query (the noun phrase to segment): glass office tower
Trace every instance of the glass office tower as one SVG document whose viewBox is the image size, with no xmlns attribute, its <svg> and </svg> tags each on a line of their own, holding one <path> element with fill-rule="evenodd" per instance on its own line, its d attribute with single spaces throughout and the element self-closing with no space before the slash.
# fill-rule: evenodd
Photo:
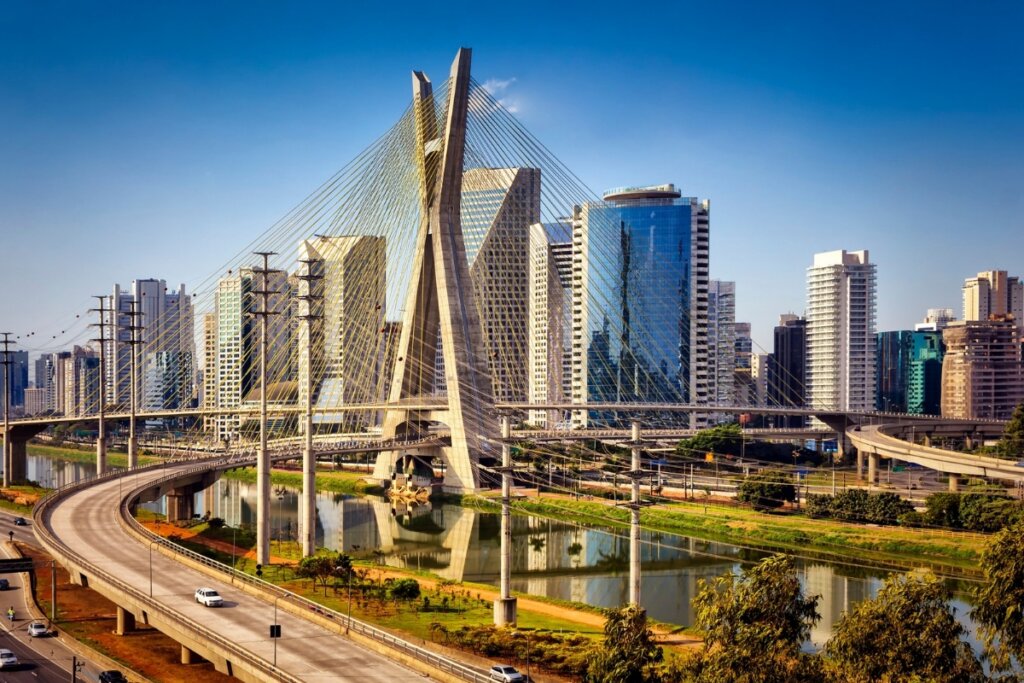
<svg viewBox="0 0 1024 683">
<path fill-rule="evenodd" d="M 619 189 L 606 193 L 603 202 L 587 203 L 573 211 L 573 323 L 572 397 L 574 403 L 673 403 L 706 404 L 708 399 L 707 338 L 709 201 L 682 197 L 672 184 L 652 187 Z M 625 416 L 602 410 L 574 411 L 574 426 L 603 425 L 621 422 Z M 665 413 L 652 422 L 699 422 L 675 414 Z"/>
</svg>

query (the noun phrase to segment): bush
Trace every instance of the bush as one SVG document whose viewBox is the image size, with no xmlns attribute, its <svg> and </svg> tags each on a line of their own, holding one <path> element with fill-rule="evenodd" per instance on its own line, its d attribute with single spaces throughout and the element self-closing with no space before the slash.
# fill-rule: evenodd
<svg viewBox="0 0 1024 683">
<path fill-rule="evenodd" d="M 913 505 L 896 494 L 891 492 L 882 492 L 869 496 L 867 503 L 866 519 L 871 522 L 879 524 L 893 525 L 897 524 L 899 517 L 905 513 L 913 511 Z"/>
<path fill-rule="evenodd" d="M 898 524 L 902 526 L 911 527 L 921 527 L 927 525 L 925 514 L 915 511 L 910 511 L 904 513 L 898 517 Z"/>
<path fill-rule="evenodd" d="M 743 480 L 738 489 L 737 499 L 742 502 L 750 503 L 755 510 L 766 510 L 782 507 L 786 501 L 796 501 L 797 490 L 792 475 L 782 471 L 774 470 L 765 470 L 749 476 Z"/>
<path fill-rule="evenodd" d="M 937 492 L 930 495 L 926 498 L 926 510 L 924 514 L 924 520 L 927 525 L 932 526 L 952 528 L 962 528 L 961 513 L 961 495 L 956 493 Z"/>
<path fill-rule="evenodd" d="M 867 520 L 870 493 L 861 489 L 851 489 L 836 495 L 832 507 L 833 515 L 837 520 L 862 522 Z"/>
<path fill-rule="evenodd" d="M 963 528 L 974 531 L 987 532 L 997 532 L 1020 517 L 1020 504 L 1003 495 L 980 493 L 967 493 L 962 496 L 960 504 L 960 515 Z"/>
<path fill-rule="evenodd" d="M 813 518 L 828 518 L 832 516 L 833 512 L 832 508 L 834 500 L 834 496 L 827 494 L 811 494 L 805 499 L 804 510 L 807 515 Z"/>
<path fill-rule="evenodd" d="M 207 520 L 208 528 L 213 529 L 222 529 L 225 525 L 225 519 L 218 517 L 214 517 Z"/>
<path fill-rule="evenodd" d="M 418 599 L 421 593 L 420 584 L 414 579 L 405 578 L 395 581 L 392 585 L 389 592 L 392 599 L 409 601 Z"/>
</svg>

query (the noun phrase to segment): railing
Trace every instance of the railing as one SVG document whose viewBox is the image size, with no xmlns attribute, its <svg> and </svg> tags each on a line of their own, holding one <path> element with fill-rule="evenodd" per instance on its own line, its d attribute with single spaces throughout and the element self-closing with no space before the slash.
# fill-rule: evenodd
<svg viewBox="0 0 1024 683">
<path fill-rule="evenodd" d="M 335 623 L 339 627 L 388 646 L 433 668 L 473 683 L 482 683 L 489 680 L 487 674 L 421 647 L 359 620 L 325 607 L 292 592 L 177 545 L 151 532 L 140 524 L 130 513 L 130 507 L 146 489 L 173 481 L 189 475 L 208 472 L 221 466 L 241 466 L 251 461 L 251 457 L 206 458 L 204 464 L 177 470 L 132 489 L 119 502 L 119 523 L 125 531 L 145 542 L 161 546 L 169 552 L 228 576 L 232 584 L 246 584 L 275 599 L 287 601 L 299 608 Z M 113 472 L 100 476 L 78 481 L 55 490 L 40 500 L 33 513 L 36 531 L 57 551 L 138 601 L 160 610 L 202 637 L 236 655 L 238 659 L 279 680 L 297 682 L 301 680 L 287 673 L 173 610 L 104 571 L 95 567 L 60 541 L 44 519 L 47 507 L 72 492 L 123 476 L 128 472 Z M 175 460 L 136 469 L 131 473 L 156 471 L 171 465 L 182 465 L 197 460 L 193 459 Z"/>
</svg>

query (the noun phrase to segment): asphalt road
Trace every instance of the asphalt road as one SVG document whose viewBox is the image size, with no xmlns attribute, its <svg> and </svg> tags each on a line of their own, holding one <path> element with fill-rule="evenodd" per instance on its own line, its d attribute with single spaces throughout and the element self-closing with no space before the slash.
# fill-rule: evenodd
<svg viewBox="0 0 1024 683">
<path fill-rule="evenodd" d="M 278 667 L 310 683 L 333 681 L 370 681 L 391 682 L 423 680 L 423 676 L 304 619 L 276 609 L 273 603 L 246 594 L 176 562 L 127 535 L 118 524 L 118 504 L 122 483 L 116 479 L 72 493 L 54 507 L 48 524 L 65 544 L 103 569 L 191 621 L 213 630 L 256 655 L 272 662 L 274 658 L 274 643 L 269 637 L 269 624 L 281 624 L 282 636 L 277 642 L 276 659 Z M 203 586 L 215 588 L 224 597 L 225 607 L 207 608 L 195 602 L 194 591 Z M 165 470 L 128 476 L 123 483 L 124 490 L 138 482 L 163 477 Z"/>
<path fill-rule="evenodd" d="M 10 649 L 18 657 L 19 665 L 13 669 L 0 669 L 0 683 L 8 681 L 31 681 L 47 683 L 67 683 L 71 678 L 72 658 L 74 654 L 55 638 L 49 637 L 31 638 L 26 634 L 30 621 L 27 603 L 31 598 L 22 583 L 22 576 L 18 574 L 3 575 L 10 582 L 9 590 L 0 591 L 0 627 L 0 648 Z M 0 511 L 0 552 L 5 558 L 13 556 L 8 546 L 9 532 L 13 531 L 15 540 L 32 541 L 31 518 L 25 518 L 29 526 L 17 526 L 13 523 L 17 515 Z M 101 666 L 78 659 L 82 666 L 78 674 L 78 681 L 97 681 Z M 12 605 L 15 610 L 15 620 L 13 624 L 7 620 L 5 612 Z"/>
</svg>

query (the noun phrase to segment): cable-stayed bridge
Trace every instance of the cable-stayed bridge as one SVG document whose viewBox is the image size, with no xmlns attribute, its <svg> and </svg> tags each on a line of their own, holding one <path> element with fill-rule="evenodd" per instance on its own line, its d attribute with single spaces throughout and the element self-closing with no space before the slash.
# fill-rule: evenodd
<svg viewBox="0 0 1024 683">
<path fill-rule="evenodd" d="M 98 424 L 97 474 L 104 475 L 110 426 L 126 424 L 130 469 L 138 467 L 138 430 L 149 420 L 171 421 L 190 438 L 228 454 L 141 489 L 130 500 L 162 491 L 186 515 L 191 493 L 225 467 L 255 464 L 257 471 L 257 561 L 269 561 L 270 464 L 273 458 L 302 458 L 303 482 L 300 524 L 304 553 L 313 553 L 316 443 L 332 435 L 359 434 L 364 450 L 378 452 L 371 478 L 396 483 L 440 465 L 447 492 L 475 491 L 501 482 L 503 499 L 510 499 L 511 440 L 529 437 L 529 430 L 512 433 L 513 421 L 547 434 L 599 431 L 603 438 L 624 438 L 634 457 L 626 473 L 633 481 L 634 527 L 639 528 L 642 428 L 683 435 L 725 413 L 815 417 L 844 439 L 862 422 L 938 424 L 940 419 L 852 410 L 721 405 L 710 386 L 707 327 L 708 204 L 664 186 L 616 191 L 617 205 L 600 200 L 470 75 L 470 50 L 460 50 L 445 81 L 436 87 L 424 73 L 412 73 L 412 103 L 395 124 L 345 167 L 188 295 L 153 294 L 162 304 L 147 311 L 146 298 L 99 297 L 96 349 L 72 357 L 55 402 L 65 414 L 4 421 L 5 480 L 22 478 L 26 440 L 51 425 L 88 421 Z M 93 498 L 84 487 L 49 500 L 36 515 L 51 550 L 86 578 L 107 575 L 73 543 L 80 540 L 65 504 L 89 515 L 88 505 L 126 504 L 109 483 Z M 132 587 L 132 609 L 177 625 L 188 617 Z M 508 593 L 508 563 L 503 559 L 498 623 L 515 623 L 514 599 Z M 241 657 L 253 679 L 271 675 L 252 652 Z M 998 422 L 959 422 L 958 429 L 980 434 L 999 430 Z M 639 568 L 631 565 L 631 601 L 639 602 Z M 230 655 L 220 648 L 208 655 L 230 670 Z M 864 431 L 857 446 L 871 453 Z M 501 537 L 509 533 L 507 504 Z M 880 455 L 900 457 L 891 447 Z"/>
</svg>

